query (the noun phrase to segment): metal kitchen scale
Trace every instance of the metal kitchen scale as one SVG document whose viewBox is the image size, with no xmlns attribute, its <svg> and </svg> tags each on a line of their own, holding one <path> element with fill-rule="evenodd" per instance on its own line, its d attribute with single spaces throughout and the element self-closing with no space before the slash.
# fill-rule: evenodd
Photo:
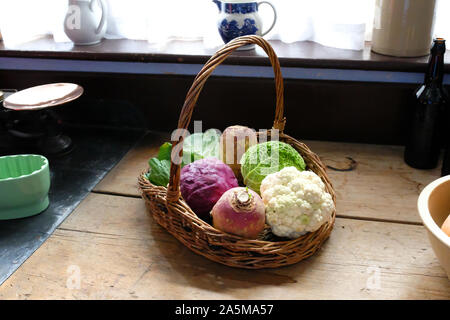
<svg viewBox="0 0 450 320">
<path fill-rule="evenodd" d="M 8 150 L 35 150 L 39 153 L 48 156 L 57 156 L 69 153 L 73 149 L 73 144 L 71 138 L 63 134 L 60 126 L 61 121 L 52 108 L 76 99 L 81 96 L 83 92 L 83 88 L 78 85 L 70 83 L 53 83 L 29 88 L 21 91 L 11 90 L 1 90 L 0 97 L 3 101 L 3 107 L 0 107 L 0 135 L 4 132 L 0 140 L 0 148 Z"/>
</svg>

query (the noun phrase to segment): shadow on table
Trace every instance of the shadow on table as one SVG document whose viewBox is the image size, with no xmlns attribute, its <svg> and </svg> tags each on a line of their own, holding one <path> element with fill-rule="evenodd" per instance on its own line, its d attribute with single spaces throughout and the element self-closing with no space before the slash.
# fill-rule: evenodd
<svg viewBox="0 0 450 320">
<path fill-rule="evenodd" d="M 170 266 L 171 272 L 175 272 L 183 277 L 190 286 L 202 289 L 219 292 L 231 289 L 254 288 L 260 286 L 274 286 L 278 287 L 284 285 L 298 283 L 296 279 L 313 267 L 316 261 L 314 256 L 294 265 L 280 268 L 272 269 L 249 270 L 230 267 L 208 260 L 208 259 L 193 252 L 173 237 L 173 241 L 155 241 L 155 248 L 159 249 L 160 253 L 165 259 L 164 259 Z M 152 219 L 150 219 L 152 225 L 150 229 L 153 233 L 167 232 Z M 178 282 L 176 275 L 169 277 L 170 281 Z M 164 263 L 160 261 L 156 263 Z"/>
</svg>

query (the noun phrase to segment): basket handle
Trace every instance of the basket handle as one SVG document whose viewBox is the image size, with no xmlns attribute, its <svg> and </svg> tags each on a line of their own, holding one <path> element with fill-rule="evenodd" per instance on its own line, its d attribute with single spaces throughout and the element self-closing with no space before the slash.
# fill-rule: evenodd
<svg viewBox="0 0 450 320">
<path fill-rule="evenodd" d="M 269 58 L 274 71 L 276 90 L 276 107 L 273 128 L 283 132 L 286 120 L 284 116 L 284 101 L 283 97 L 284 91 L 283 80 L 280 67 L 279 60 L 270 44 L 260 36 L 250 35 L 236 38 L 229 42 L 220 49 L 210 58 L 197 75 L 186 96 L 184 104 L 178 122 L 178 129 L 187 129 L 190 123 L 193 111 L 201 91 L 206 81 L 213 71 L 219 65 L 236 49 L 243 46 L 251 44 L 256 44 L 262 48 L 267 54 Z M 167 190 L 167 203 L 173 203 L 179 200 L 180 193 L 179 187 L 180 181 L 180 165 L 172 163 L 170 170 L 170 178 Z M 176 145 L 183 142 L 183 137 L 178 141 L 173 141 L 173 150 L 177 150 Z M 179 151 L 182 156 L 182 145 Z"/>
</svg>

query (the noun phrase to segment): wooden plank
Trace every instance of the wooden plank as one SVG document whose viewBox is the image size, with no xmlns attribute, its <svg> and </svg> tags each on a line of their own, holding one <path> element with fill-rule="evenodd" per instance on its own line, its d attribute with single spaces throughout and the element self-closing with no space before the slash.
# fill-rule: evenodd
<svg viewBox="0 0 450 320">
<path fill-rule="evenodd" d="M 140 194 L 137 188 L 137 176 L 148 166 L 147 163 L 150 158 L 156 156 L 158 152 L 160 145 L 169 140 L 170 134 L 152 131 L 147 133 L 135 147 L 127 153 L 127 154 L 105 177 L 94 189 L 93 191 L 133 196 L 139 196 Z"/>
<path fill-rule="evenodd" d="M 371 218 L 369 219 L 421 223 L 416 206 L 418 197 L 422 189 L 428 184 L 440 176 L 440 163 L 436 169 L 428 170 L 419 170 L 409 167 L 403 160 L 403 147 L 395 146 L 359 144 L 313 141 L 306 141 L 310 148 L 319 155 L 325 164 L 335 167 L 347 167 L 349 162 L 345 157 L 350 157 L 358 163 L 355 171 L 341 172 L 329 169 L 328 173 L 337 193 L 337 212 L 339 216 L 344 217 Z"/>
<path fill-rule="evenodd" d="M 338 216 L 345 217 L 367 218 L 379 220 L 421 223 L 416 208 L 417 197 L 425 185 L 439 177 L 440 166 L 432 170 L 415 170 L 406 165 L 403 160 L 403 147 L 314 141 L 306 141 L 310 148 L 320 156 L 325 164 L 335 167 L 346 167 L 347 157 L 351 157 L 358 163 L 355 171 L 343 172 L 329 170 L 329 174 L 337 193 L 338 201 L 337 210 Z M 94 190 L 98 192 L 114 193 L 135 196 L 139 196 L 137 185 L 137 175 L 147 166 L 147 160 L 157 153 L 159 145 L 168 139 L 168 135 L 149 133 L 105 178 Z"/>
<path fill-rule="evenodd" d="M 91 194 L 75 211 L 40 249 L 9 279 L 0 288 L 0 299 L 88 299 L 120 298 L 125 299 L 340 299 L 346 298 L 363 299 L 450 299 L 450 283 L 438 263 L 431 249 L 422 226 L 348 219 L 338 219 L 331 237 L 318 254 L 296 265 L 279 269 L 253 271 L 229 268 L 210 261 L 191 252 L 168 234 L 154 222 L 146 211 L 142 200 L 117 196 Z M 80 286 L 73 280 L 79 271 Z"/>
</svg>

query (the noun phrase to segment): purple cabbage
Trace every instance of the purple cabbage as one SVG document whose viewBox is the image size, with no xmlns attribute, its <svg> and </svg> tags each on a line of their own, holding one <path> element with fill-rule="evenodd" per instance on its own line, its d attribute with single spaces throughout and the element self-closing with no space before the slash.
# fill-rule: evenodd
<svg viewBox="0 0 450 320">
<path fill-rule="evenodd" d="M 231 168 L 216 158 L 205 158 L 193 162 L 183 167 L 181 171 L 180 182 L 180 187 L 181 195 L 194 212 L 201 218 L 206 218 L 209 214 L 216 202 L 219 200 L 223 193 L 230 189 L 238 186 L 238 182 Z"/>
</svg>

